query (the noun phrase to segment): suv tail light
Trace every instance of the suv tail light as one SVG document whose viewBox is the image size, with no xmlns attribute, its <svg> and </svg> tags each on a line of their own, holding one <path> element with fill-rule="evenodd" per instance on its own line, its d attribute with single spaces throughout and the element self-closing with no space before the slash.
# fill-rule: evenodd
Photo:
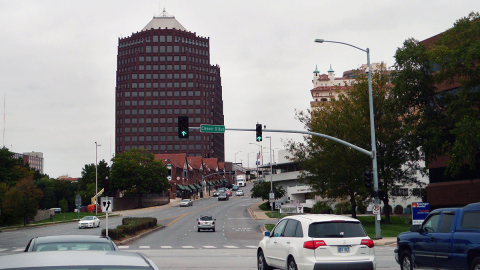
<svg viewBox="0 0 480 270">
<path fill-rule="evenodd" d="M 308 241 L 304 242 L 304 243 L 303 247 L 307 249 L 311 249 L 313 250 L 319 247 L 320 246 L 326 246 L 326 243 L 322 240 L 318 240 L 316 241 Z"/>
<path fill-rule="evenodd" d="M 361 245 L 365 245 L 369 247 L 369 248 L 373 248 L 374 247 L 374 243 L 373 240 L 369 239 L 362 239 L 361 241 Z"/>
<path fill-rule="evenodd" d="M 212 224 L 215 225 L 215 224 L 214 220 Z"/>
<path fill-rule="evenodd" d="M 198 225 L 200 225 L 200 221 L 198 221 Z"/>
</svg>

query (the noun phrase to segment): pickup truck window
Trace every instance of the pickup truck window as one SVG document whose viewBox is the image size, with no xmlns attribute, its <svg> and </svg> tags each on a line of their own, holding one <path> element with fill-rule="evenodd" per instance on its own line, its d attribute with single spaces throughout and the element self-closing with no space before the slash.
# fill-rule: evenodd
<svg viewBox="0 0 480 270">
<path fill-rule="evenodd" d="M 432 233 L 437 231 L 439 219 L 440 219 L 440 213 L 432 215 L 423 223 L 422 230 L 426 232 Z"/>
<path fill-rule="evenodd" d="M 451 227 L 454 215 L 454 214 L 444 212 L 441 219 L 439 231 L 441 233 L 446 233 L 450 232 Z"/>
<path fill-rule="evenodd" d="M 468 211 L 470 212 L 465 212 L 463 217 L 462 226 L 463 229 L 480 229 L 480 221 L 479 223 L 480 217 L 480 211 Z"/>
</svg>

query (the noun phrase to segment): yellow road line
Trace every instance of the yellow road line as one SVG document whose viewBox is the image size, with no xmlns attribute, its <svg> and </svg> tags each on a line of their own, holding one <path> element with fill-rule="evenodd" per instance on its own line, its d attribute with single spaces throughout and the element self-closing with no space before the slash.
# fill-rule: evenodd
<svg viewBox="0 0 480 270">
<path fill-rule="evenodd" d="M 220 204 L 221 203 L 218 203 L 213 205 L 197 210 L 192 212 L 186 213 L 177 217 L 176 219 L 172 221 L 168 224 L 165 226 L 169 226 L 176 222 L 182 218 L 190 214 L 191 214 L 207 209 Z"/>
</svg>

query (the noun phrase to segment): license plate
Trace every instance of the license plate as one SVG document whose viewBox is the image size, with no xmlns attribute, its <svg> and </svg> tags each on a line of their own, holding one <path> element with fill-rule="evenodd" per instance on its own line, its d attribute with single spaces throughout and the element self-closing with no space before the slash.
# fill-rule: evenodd
<svg viewBox="0 0 480 270">
<path fill-rule="evenodd" d="M 339 246 L 338 249 L 338 253 L 349 253 L 350 249 L 350 247 L 348 246 Z"/>
</svg>

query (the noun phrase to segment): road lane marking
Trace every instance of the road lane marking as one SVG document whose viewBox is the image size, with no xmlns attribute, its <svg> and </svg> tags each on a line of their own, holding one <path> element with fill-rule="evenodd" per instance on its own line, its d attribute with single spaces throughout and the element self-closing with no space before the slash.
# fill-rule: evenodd
<svg viewBox="0 0 480 270">
<path fill-rule="evenodd" d="M 149 246 L 141 246 L 138 248 L 142 249 L 146 249 L 151 247 Z"/>
<path fill-rule="evenodd" d="M 127 249 L 130 247 L 128 246 L 118 246 L 119 249 Z"/>
<path fill-rule="evenodd" d="M 161 248 L 168 249 L 172 249 L 172 246 L 161 246 Z"/>
<path fill-rule="evenodd" d="M 244 247 L 251 248 L 257 248 L 257 246 L 246 246 Z"/>
<path fill-rule="evenodd" d="M 233 246 L 223 246 L 226 248 L 235 249 L 239 247 Z"/>
<path fill-rule="evenodd" d="M 8 249 L 0 249 L 0 252 L 2 252 Z"/>
<path fill-rule="evenodd" d="M 210 249 L 214 249 L 218 247 L 213 246 L 202 246 L 205 248 Z"/>
<path fill-rule="evenodd" d="M 179 220 L 187 215 L 195 213 L 201 211 L 205 209 L 207 209 L 220 204 L 221 203 L 219 203 L 206 207 L 200 209 L 195 211 L 183 214 L 179 216 L 174 220 L 172 221 L 168 224 L 165 226 L 169 226 L 173 224 Z"/>
<path fill-rule="evenodd" d="M 22 249 L 16 249 L 12 251 L 17 252 L 23 251 L 26 249 L 24 248 L 20 248 Z"/>
<path fill-rule="evenodd" d="M 182 246 L 182 248 L 188 249 L 192 249 L 195 247 L 191 246 Z"/>
</svg>

